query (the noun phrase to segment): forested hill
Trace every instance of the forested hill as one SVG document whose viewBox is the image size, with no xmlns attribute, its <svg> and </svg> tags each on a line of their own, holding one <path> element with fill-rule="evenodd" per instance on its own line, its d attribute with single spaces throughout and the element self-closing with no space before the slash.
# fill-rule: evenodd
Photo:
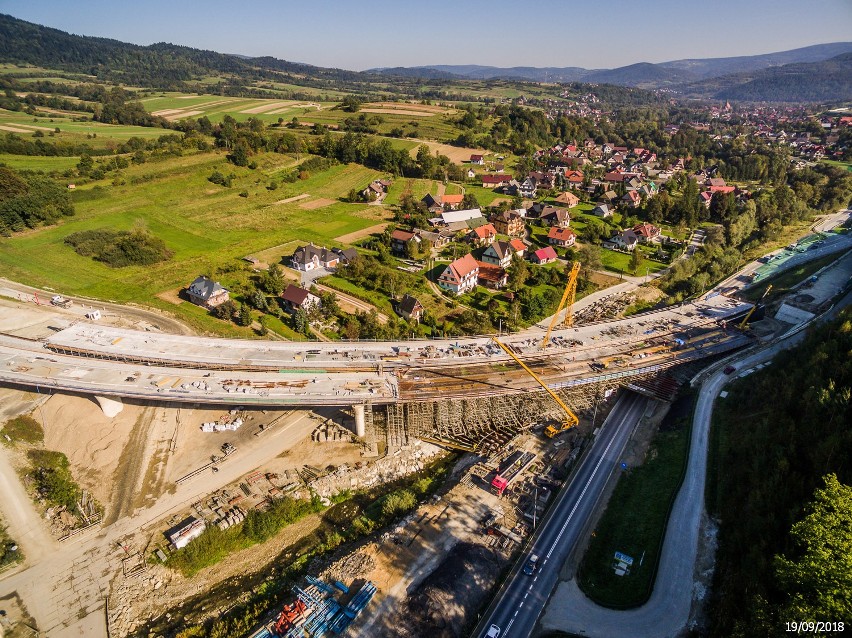
<svg viewBox="0 0 852 638">
<path fill-rule="evenodd" d="M 704 83 L 702 93 L 711 93 L 713 98 L 746 101 L 817 102 L 847 100 L 852 99 L 852 53 L 845 53 L 828 60 L 810 63 L 791 64 L 766 69 L 754 73 L 728 75 Z"/>
<path fill-rule="evenodd" d="M 327 69 L 270 58 L 248 58 L 164 43 L 141 46 L 110 39 L 75 35 L 0 14 L 0 61 L 30 64 L 47 68 L 96 76 L 98 80 L 167 89 L 184 89 L 189 84 L 208 76 L 237 75 L 244 80 L 276 77 L 278 72 L 304 75 L 319 79 L 356 80 L 361 74 L 334 69 Z"/>
</svg>

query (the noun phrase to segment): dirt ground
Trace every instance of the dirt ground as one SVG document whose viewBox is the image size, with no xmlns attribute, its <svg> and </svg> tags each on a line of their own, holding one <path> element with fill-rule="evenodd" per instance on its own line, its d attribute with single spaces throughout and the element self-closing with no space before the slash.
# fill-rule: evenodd
<svg viewBox="0 0 852 638">
<path fill-rule="evenodd" d="M 302 209 L 308 210 L 312 210 L 328 206 L 337 202 L 335 200 L 328 198 L 321 198 L 314 200 L 310 201 L 297 205 Z"/>
<path fill-rule="evenodd" d="M 487 154 L 488 152 L 482 149 L 459 147 L 431 141 L 417 139 L 418 146 L 425 145 L 429 147 L 432 153 L 437 151 L 441 154 L 446 156 L 452 161 L 457 163 L 468 162 L 472 154 Z M 412 157 L 416 156 L 417 150 L 417 146 L 409 151 Z"/>
<path fill-rule="evenodd" d="M 389 223 L 381 223 L 334 238 L 335 241 L 345 244 L 350 244 L 358 240 L 369 236 L 373 234 L 377 234 L 382 233 Z"/>
</svg>

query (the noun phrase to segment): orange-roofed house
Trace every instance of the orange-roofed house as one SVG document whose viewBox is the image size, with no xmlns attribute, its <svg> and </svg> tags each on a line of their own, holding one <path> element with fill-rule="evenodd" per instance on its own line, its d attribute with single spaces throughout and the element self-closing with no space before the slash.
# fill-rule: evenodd
<svg viewBox="0 0 852 638">
<path fill-rule="evenodd" d="M 576 240 L 576 234 L 569 228 L 551 227 L 551 228 L 548 234 L 548 242 L 552 245 L 563 247 L 568 247 L 573 246 Z"/>
<path fill-rule="evenodd" d="M 456 260 L 449 264 L 439 278 L 437 283 L 440 287 L 457 295 L 461 295 L 475 288 L 477 284 L 477 280 L 479 272 L 479 265 L 472 255 L 468 253 L 464 256 Z"/>
<path fill-rule="evenodd" d="M 455 194 L 453 195 L 443 195 L 438 197 L 438 200 L 444 210 L 457 210 L 462 203 L 464 196 L 463 194 Z"/>
<path fill-rule="evenodd" d="M 487 246 L 493 243 L 496 238 L 497 232 L 492 223 L 488 223 L 471 230 L 467 237 L 475 246 Z"/>
</svg>

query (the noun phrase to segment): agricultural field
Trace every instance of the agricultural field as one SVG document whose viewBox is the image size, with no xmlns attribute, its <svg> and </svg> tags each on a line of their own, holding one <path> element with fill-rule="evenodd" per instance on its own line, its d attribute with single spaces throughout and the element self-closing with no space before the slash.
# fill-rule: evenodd
<svg viewBox="0 0 852 638">
<path fill-rule="evenodd" d="M 335 245 L 334 238 L 384 222 L 386 213 L 382 207 L 340 202 L 351 188 L 362 188 L 382 173 L 357 165 L 338 165 L 294 183 L 280 183 L 275 190 L 268 189 L 277 175 L 298 162 L 293 156 L 271 154 L 258 156 L 258 170 L 236 167 L 227 162 L 223 153 L 207 152 L 132 166 L 122 172 L 126 185 L 112 186 L 111 179 L 80 186 L 72 193 L 77 215 L 60 224 L 0 240 L 0 270 L 13 279 L 39 286 L 49 286 L 64 293 L 118 301 L 146 303 L 182 314 L 197 324 L 189 303 L 174 305 L 156 295 L 184 287 L 202 272 L 219 277 L 226 286 L 240 277 L 234 272 L 241 269 L 241 258 L 290 241 Z M 62 240 L 72 232 L 102 228 L 126 230 L 142 227 L 162 239 L 175 254 L 170 260 L 150 266 L 115 269 L 78 254 Z M 214 170 L 235 175 L 231 189 L 214 184 L 206 179 Z M 304 194 L 309 196 L 295 200 L 283 201 Z"/>
<path fill-rule="evenodd" d="M 48 117 L 34 117 L 25 113 L 0 109 L 0 134 L 15 133 L 23 137 L 32 136 L 39 132 L 51 141 L 85 142 L 96 148 L 108 147 L 118 142 L 122 142 L 132 137 L 154 138 L 175 132 L 166 129 L 136 126 L 112 125 L 89 120 L 83 121 L 74 121 L 71 117 L 59 115 Z M 54 132 L 58 128 L 60 133 Z"/>
<path fill-rule="evenodd" d="M 0 163 L 15 169 L 24 170 L 42 171 L 47 173 L 58 172 L 62 172 L 74 168 L 79 162 L 80 157 L 44 156 L 33 156 L 17 155 L 0 153 Z"/>
</svg>

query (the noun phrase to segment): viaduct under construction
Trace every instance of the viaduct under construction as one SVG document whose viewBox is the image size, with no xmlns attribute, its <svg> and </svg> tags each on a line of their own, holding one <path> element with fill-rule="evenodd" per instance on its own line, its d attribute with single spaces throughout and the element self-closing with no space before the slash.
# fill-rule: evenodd
<svg viewBox="0 0 852 638">
<path fill-rule="evenodd" d="M 385 440 L 390 447 L 404 445 L 413 437 L 470 450 L 499 445 L 521 429 L 561 416 L 557 397 L 579 412 L 593 405 L 607 391 L 623 385 L 659 398 L 669 398 L 686 365 L 748 345 L 750 337 L 729 325 L 733 318 L 745 314 L 751 306 L 722 296 L 618 320 L 546 331 L 540 328 L 501 337 L 500 343 L 488 337 L 393 342 L 313 343 L 235 340 L 156 333 L 75 322 L 38 339 L 0 332 L 0 383 L 51 391 L 64 391 L 95 396 L 107 410 L 120 408 L 122 399 L 205 405 L 240 405 L 246 407 L 343 407 L 352 413 L 355 433 L 374 443 Z"/>
</svg>

